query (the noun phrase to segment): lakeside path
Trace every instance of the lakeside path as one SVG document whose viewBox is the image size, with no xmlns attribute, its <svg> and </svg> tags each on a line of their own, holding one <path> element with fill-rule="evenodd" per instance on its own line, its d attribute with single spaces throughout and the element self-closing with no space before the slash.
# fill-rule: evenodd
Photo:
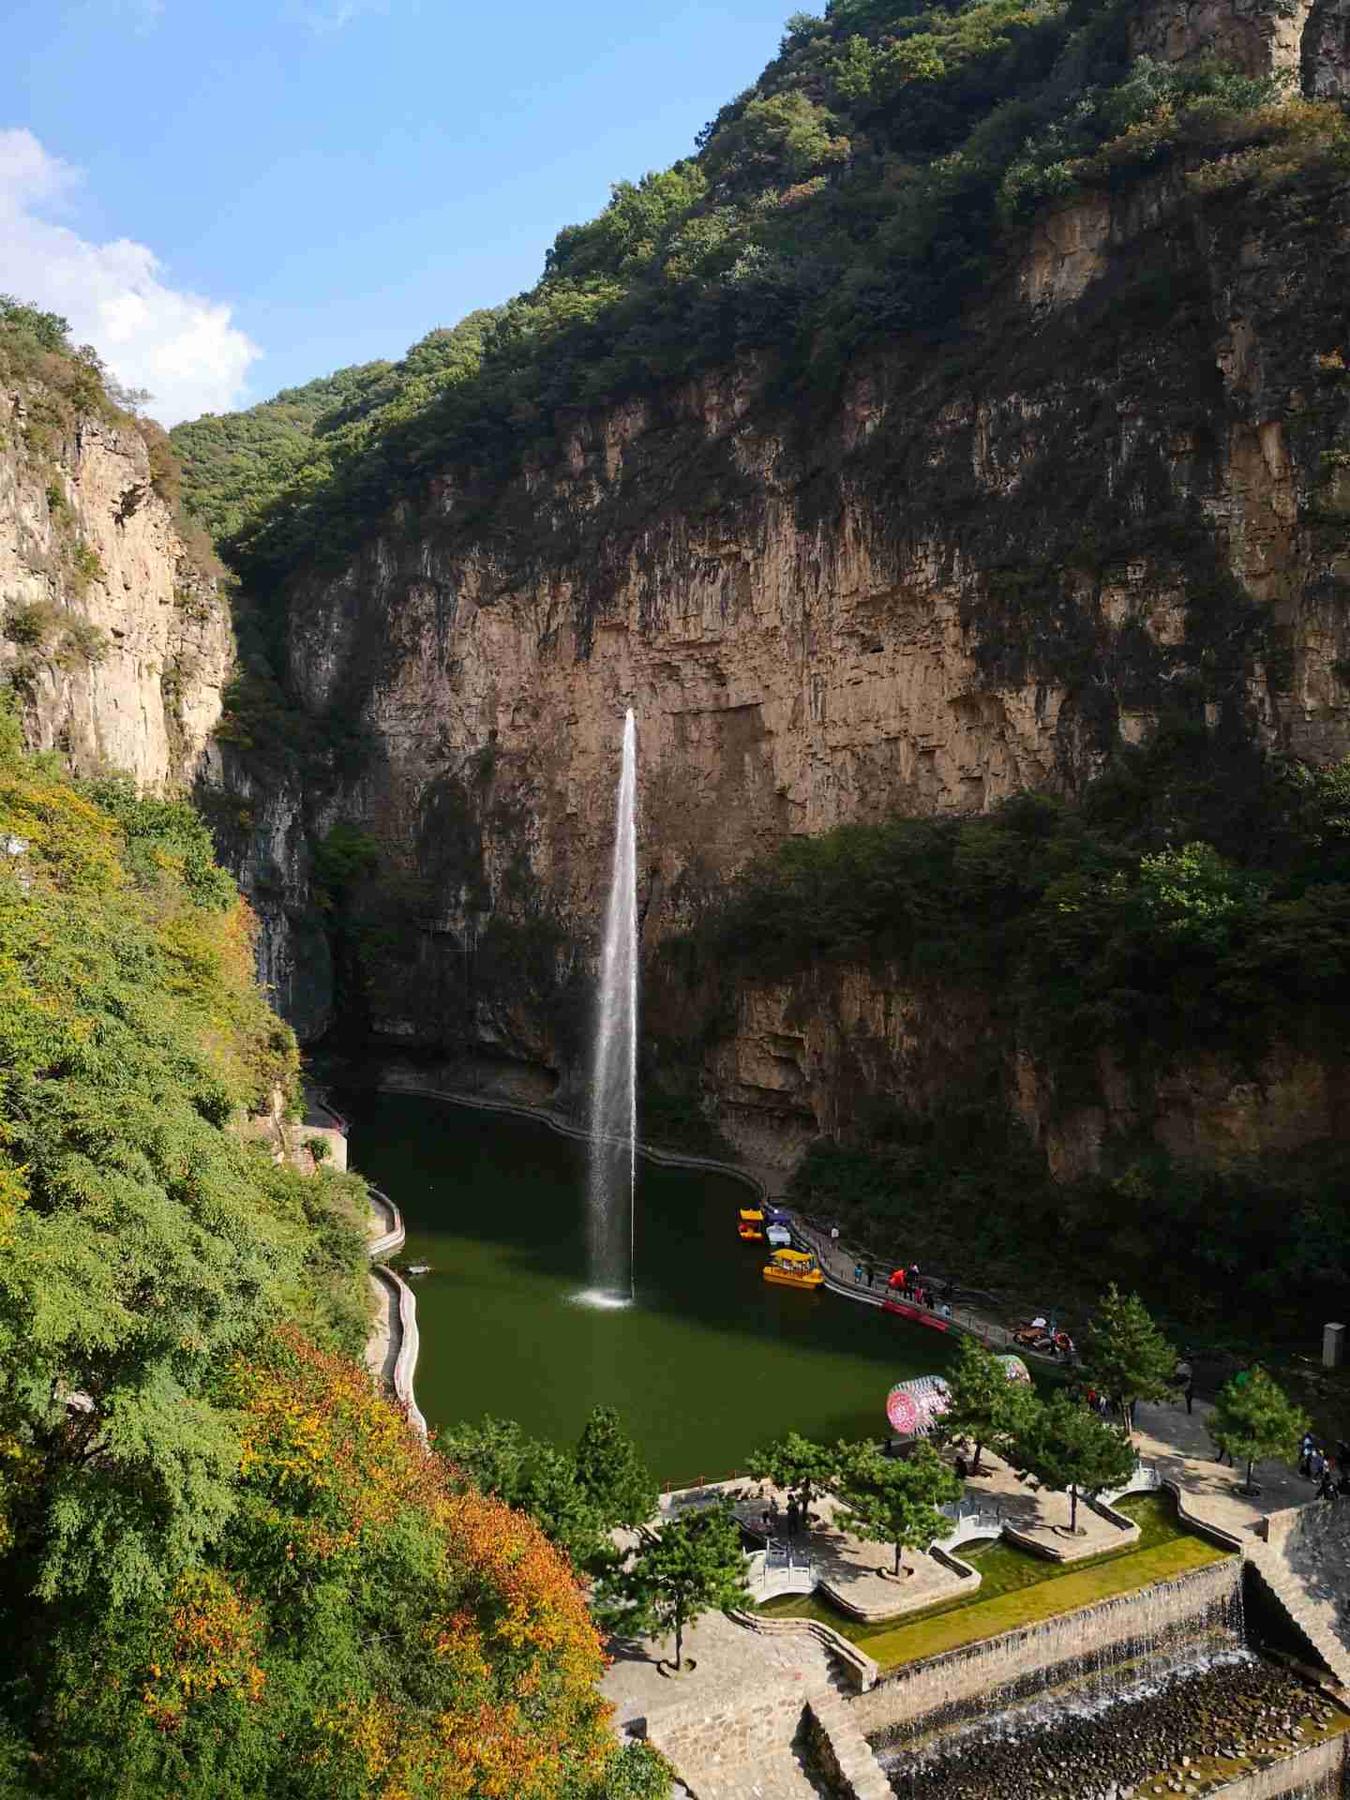
<svg viewBox="0 0 1350 1800">
<path fill-rule="evenodd" d="M 1269 1514 L 1309 1503 L 1312 1485 L 1281 1464 L 1260 1464 L 1255 1473 L 1262 1492 L 1254 1498 L 1237 1495 L 1234 1473 L 1217 1465 L 1206 1427 L 1211 1405 L 1197 1400 L 1190 1415 L 1182 1404 L 1138 1407 L 1136 1440 L 1141 1458 L 1157 1462 L 1161 1478 L 1185 1491 L 1187 1516 L 1232 1536 L 1251 1536 Z M 410 1069 L 388 1068 L 376 1085 L 379 1092 L 418 1095 L 477 1110 L 502 1112 L 544 1123 L 564 1136 L 585 1140 L 588 1130 L 540 1099 L 518 1092 L 464 1091 Z M 825 1227 L 791 1209 L 794 1231 L 818 1254 L 830 1293 L 854 1303 L 880 1308 L 885 1290 L 855 1281 L 853 1272 L 859 1261 L 875 1263 L 875 1258 L 861 1258 L 842 1238 L 834 1242 Z M 709 1170 L 742 1181 L 764 1201 L 781 1202 L 786 1195 L 787 1175 L 783 1170 L 639 1144 L 639 1154 L 659 1165 Z M 1061 1360 L 1043 1356 L 1015 1343 L 1010 1328 L 974 1308 L 953 1308 L 952 1328 L 977 1336 L 996 1350 L 1009 1350 L 1044 1368 L 1063 1367 Z M 978 1484 L 970 1497 L 979 1497 Z"/>
</svg>

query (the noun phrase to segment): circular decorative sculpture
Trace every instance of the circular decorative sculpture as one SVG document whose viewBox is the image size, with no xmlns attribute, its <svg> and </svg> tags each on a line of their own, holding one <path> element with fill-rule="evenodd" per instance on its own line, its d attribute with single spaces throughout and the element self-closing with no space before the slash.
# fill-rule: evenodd
<svg viewBox="0 0 1350 1800">
<path fill-rule="evenodd" d="M 888 1395 L 886 1411 L 888 1421 L 897 1436 L 909 1438 L 926 1436 L 949 1405 L 949 1387 L 944 1378 L 936 1374 L 907 1379 L 895 1385 Z"/>
</svg>

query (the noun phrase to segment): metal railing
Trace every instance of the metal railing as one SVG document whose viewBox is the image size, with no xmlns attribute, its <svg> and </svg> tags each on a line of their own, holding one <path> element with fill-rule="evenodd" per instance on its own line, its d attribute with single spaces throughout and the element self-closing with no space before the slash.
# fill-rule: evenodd
<svg viewBox="0 0 1350 1800">
<path fill-rule="evenodd" d="M 832 1227 L 818 1218 L 794 1212 L 792 1230 L 806 1248 L 816 1253 L 828 1282 L 835 1290 L 880 1306 L 886 1297 L 889 1274 L 898 1264 L 880 1259 L 874 1252 L 862 1253 L 830 1235 Z M 1048 1356 L 1017 1340 L 1015 1329 L 1002 1326 L 964 1305 L 945 1301 L 944 1321 L 954 1328 L 978 1338 L 992 1349 L 1059 1362 L 1063 1359 Z M 859 1278 L 858 1269 L 873 1271 L 873 1281 Z M 933 1277 L 947 1287 L 953 1285 L 944 1277 Z"/>
</svg>

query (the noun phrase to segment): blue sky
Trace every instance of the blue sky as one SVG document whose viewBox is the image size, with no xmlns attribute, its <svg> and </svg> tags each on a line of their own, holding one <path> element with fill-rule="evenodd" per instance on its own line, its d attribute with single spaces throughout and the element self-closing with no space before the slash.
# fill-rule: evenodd
<svg viewBox="0 0 1350 1800">
<path fill-rule="evenodd" d="M 614 180 L 665 165 L 690 149 L 695 132 L 772 56 L 793 0 L 673 0 L 659 8 L 601 0 L 471 7 L 440 0 L 7 0 L 0 85 L 0 287 L 65 313 L 127 383 L 152 389 L 152 411 L 168 418 L 255 400 L 343 364 L 397 354 L 426 331 L 529 285 L 556 230 L 597 212 Z"/>
</svg>

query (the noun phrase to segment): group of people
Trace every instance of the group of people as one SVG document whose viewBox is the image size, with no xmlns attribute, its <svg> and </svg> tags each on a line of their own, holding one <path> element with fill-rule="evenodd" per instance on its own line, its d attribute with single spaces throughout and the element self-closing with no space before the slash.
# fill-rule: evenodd
<svg viewBox="0 0 1350 1800">
<path fill-rule="evenodd" d="M 917 1304 L 938 1309 L 939 1300 L 932 1283 L 923 1279 L 917 1262 L 913 1262 L 906 1269 L 893 1271 L 886 1279 L 886 1285 L 896 1289 L 905 1297 Z M 872 1263 L 857 1258 L 853 1270 L 853 1279 L 857 1286 L 875 1287 L 878 1270 Z M 840 1229 L 836 1224 L 829 1229 L 832 1246 L 838 1247 Z"/>
<path fill-rule="evenodd" d="M 906 1298 L 918 1305 L 934 1309 L 938 1303 L 936 1293 L 931 1283 L 922 1278 L 918 1263 L 914 1262 L 902 1271 L 897 1271 L 892 1276 L 888 1285 L 896 1288 Z M 896 1281 L 896 1274 L 900 1275 L 900 1280 Z"/>
<path fill-rule="evenodd" d="M 1076 1360 L 1076 1347 L 1070 1334 L 1053 1320 L 1039 1316 L 1012 1331 L 1013 1341 L 1023 1347 L 1054 1358 L 1061 1358 L 1070 1364 Z"/>
<path fill-rule="evenodd" d="M 1306 1431 L 1301 1441 L 1298 1473 L 1316 1485 L 1319 1499 L 1334 1500 L 1344 1494 L 1350 1494 L 1350 1445 L 1343 1440 L 1337 1442 L 1334 1452 L 1328 1452 L 1325 1446 L 1311 1431 Z"/>
<path fill-rule="evenodd" d="M 811 1521 L 809 1505 L 806 1500 L 790 1492 L 786 1508 L 781 1507 L 776 1493 L 772 1495 L 763 1515 L 764 1528 L 771 1537 L 779 1535 L 785 1530 L 788 1537 L 793 1539 L 802 1528 L 809 1528 Z"/>
</svg>

